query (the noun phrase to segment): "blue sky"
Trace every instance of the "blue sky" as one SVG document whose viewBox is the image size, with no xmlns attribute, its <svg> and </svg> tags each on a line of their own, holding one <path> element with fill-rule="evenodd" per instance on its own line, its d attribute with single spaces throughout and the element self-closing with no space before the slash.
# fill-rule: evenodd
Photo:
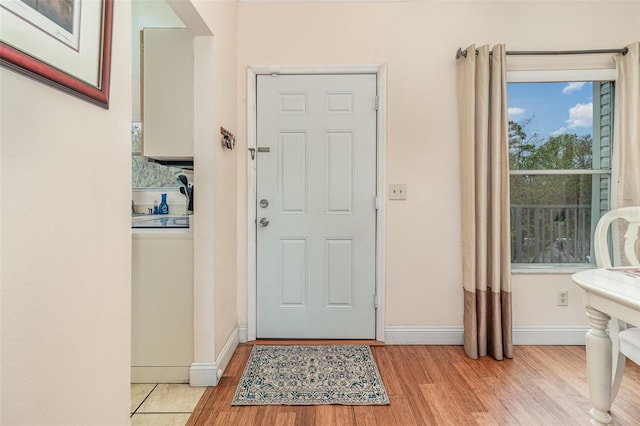
<svg viewBox="0 0 640 426">
<path fill-rule="evenodd" d="M 528 135 L 537 132 L 544 138 L 563 133 L 583 135 L 592 133 L 592 125 L 593 95 L 591 82 L 565 82 L 557 83 L 509 83 L 507 91 L 509 114 L 509 119 L 521 123 L 533 116 L 530 125 L 524 129 Z"/>
</svg>

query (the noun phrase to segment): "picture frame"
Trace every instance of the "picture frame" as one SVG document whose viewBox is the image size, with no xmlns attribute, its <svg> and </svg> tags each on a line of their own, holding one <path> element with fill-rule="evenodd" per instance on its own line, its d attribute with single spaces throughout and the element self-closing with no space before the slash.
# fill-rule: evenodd
<svg viewBox="0 0 640 426">
<path fill-rule="evenodd" d="M 114 0 L 0 0 L 0 66 L 7 68 L 95 104 L 105 109 L 109 109 L 109 96 Z"/>
</svg>

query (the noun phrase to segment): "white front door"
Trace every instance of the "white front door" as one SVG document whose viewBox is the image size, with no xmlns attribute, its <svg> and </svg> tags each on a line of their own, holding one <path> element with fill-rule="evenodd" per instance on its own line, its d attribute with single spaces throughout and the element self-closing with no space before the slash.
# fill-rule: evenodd
<svg viewBox="0 0 640 426">
<path fill-rule="evenodd" d="M 376 74 L 358 75 L 258 75 L 257 80 L 257 308 L 257 338 L 330 338 L 375 339 L 375 269 L 376 209 Z"/>
</svg>

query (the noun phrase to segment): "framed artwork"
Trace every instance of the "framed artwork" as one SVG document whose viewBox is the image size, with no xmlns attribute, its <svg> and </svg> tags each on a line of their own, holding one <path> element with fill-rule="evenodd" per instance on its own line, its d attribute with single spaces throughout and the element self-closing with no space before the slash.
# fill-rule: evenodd
<svg viewBox="0 0 640 426">
<path fill-rule="evenodd" d="M 0 65 L 13 70 L 82 98 L 107 109 L 109 105 L 109 91 L 113 10 L 114 0 L 0 0 Z"/>
</svg>

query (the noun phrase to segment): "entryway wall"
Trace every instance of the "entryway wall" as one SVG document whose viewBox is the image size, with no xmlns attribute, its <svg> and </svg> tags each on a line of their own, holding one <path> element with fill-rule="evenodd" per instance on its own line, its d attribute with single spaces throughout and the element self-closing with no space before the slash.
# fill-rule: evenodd
<svg viewBox="0 0 640 426">
<path fill-rule="evenodd" d="M 638 38 L 640 6 L 637 2 L 455 2 L 417 2 L 238 2 L 238 128 L 243 142 L 247 119 L 247 67 L 268 64 L 327 64 L 386 63 L 388 68 L 387 183 L 404 183 L 408 185 L 407 201 L 387 201 L 385 327 L 387 334 L 405 342 L 415 336 L 415 343 L 462 338 L 462 294 L 460 256 L 459 167 L 455 51 L 474 42 L 492 44 L 504 42 L 514 50 L 541 50 L 584 49 L 600 46 L 623 46 Z M 514 337 L 584 339 L 587 323 L 580 292 L 571 282 L 568 272 L 513 274 L 514 302 Z M 238 320 L 242 330 L 250 322 L 246 280 L 247 232 L 246 199 L 239 199 L 238 248 Z M 238 165 L 238 187 L 241 195 L 247 192 L 247 153 Z M 556 307 L 555 294 L 561 290 L 569 290 L 569 307 Z M 618 28 L 615 32 L 603 30 L 608 26 Z"/>
<path fill-rule="evenodd" d="M 236 135 L 236 99 L 237 2 L 211 2 L 175 0 L 165 0 L 194 34 L 194 116 L 194 180 L 197 184 L 194 200 L 194 212 L 192 219 L 194 230 L 194 362 L 191 367 L 190 384 L 195 385 L 216 385 L 237 344 L 236 286 L 237 224 L 237 163 L 238 149 L 228 150 L 222 147 L 219 128 L 223 127 Z"/>
<path fill-rule="evenodd" d="M 237 229 L 237 170 L 239 149 L 229 150 L 223 148 L 219 129 L 223 127 L 236 135 L 237 112 L 236 67 L 237 43 L 237 2 L 207 2 L 188 0 L 166 0 L 167 4 L 194 35 L 194 180 L 196 184 L 194 200 L 194 213 L 191 219 L 194 236 L 194 362 L 191 368 L 191 385 L 215 385 L 237 343 L 236 281 L 238 244 Z"/>
</svg>

